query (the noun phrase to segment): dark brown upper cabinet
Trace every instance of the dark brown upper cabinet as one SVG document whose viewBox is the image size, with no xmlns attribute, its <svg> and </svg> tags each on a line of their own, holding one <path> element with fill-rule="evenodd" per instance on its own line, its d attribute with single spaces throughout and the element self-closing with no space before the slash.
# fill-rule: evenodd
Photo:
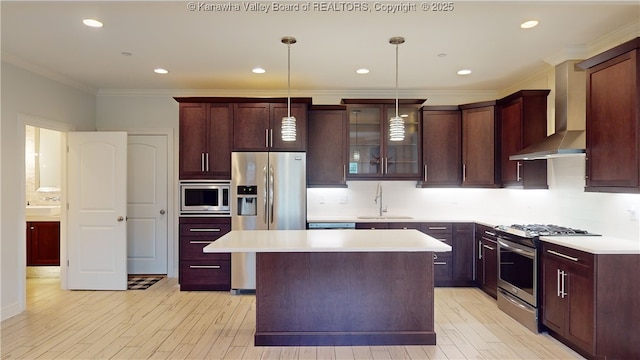
<svg viewBox="0 0 640 360">
<path fill-rule="evenodd" d="M 291 115 L 296 118 L 296 141 L 286 142 L 281 139 L 281 121 L 288 113 L 288 107 L 285 98 L 278 102 L 263 100 L 265 102 L 246 102 L 236 103 L 234 107 L 234 122 L 233 151 L 307 151 L 306 141 L 307 137 L 307 105 L 311 100 L 306 98 L 302 99 L 291 99 Z"/>
<path fill-rule="evenodd" d="M 501 179 L 503 187 L 530 189 L 547 189 L 547 159 L 521 161 L 509 160 L 509 156 L 547 137 L 547 97 L 551 90 L 521 90 L 502 99 L 498 100 L 500 115 L 501 134 L 500 138 L 501 152 L 500 162 L 501 166 Z"/>
<path fill-rule="evenodd" d="M 347 144 L 348 126 L 345 106 L 335 105 L 316 105 L 309 108 L 308 130 L 307 173 L 307 187 L 346 187 L 347 155 Z"/>
<path fill-rule="evenodd" d="M 499 187 L 500 160 L 499 156 L 498 135 L 498 125 L 496 115 L 496 101 L 488 101 L 479 103 L 460 105 L 462 112 L 462 186 L 469 187 L 481 187 L 492 188 Z"/>
<path fill-rule="evenodd" d="M 181 102 L 185 100 L 175 99 L 180 102 L 179 109 L 179 179 L 184 180 L 196 179 L 207 180 L 228 180 L 231 176 L 231 148 L 233 112 L 233 104 L 227 103 Z"/>
<path fill-rule="evenodd" d="M 630 41 L 613 48 L 601 54 L 579 63 L 578 66 L 587 70 L 586 84 L 587 88 L 586 131 L 586 191 L 601 192 L 640 193 L 640 64 L 638 53 L 640 46 L 640 37 Z"/>
<path fill-rule="evenodd" d="M 403 180 L 419 180 L 421 171 L 421 142 L 420 122 L 421 113 L 419 109 L 425 99 L 399 99 L 399 115 L 404 118 L 405 126 L 405 138 L 401 141 L 390 141 L 389 130 L 389 118 L 395 115 L 395 99 L 343 99 L 341 103 L 346 104 L 349 128 L 348 162 L 347 179 L 358 180 L 394 179 Z"/>
<path fill-rule="evenodd" d="M 424 187 L 453 187 L 460 186 L 462 181 L 462 114 L 458 106 L 424 106 L 422 110 L 422 177 L 418 185 Z"/>
</svg>

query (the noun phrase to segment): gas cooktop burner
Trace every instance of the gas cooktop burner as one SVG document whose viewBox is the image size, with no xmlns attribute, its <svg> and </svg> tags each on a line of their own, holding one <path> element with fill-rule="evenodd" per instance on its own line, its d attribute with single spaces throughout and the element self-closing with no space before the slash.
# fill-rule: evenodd
<svg viewBox="0 0 640 360">
<path fill-rule="evenodd" d="M 527 237 L 548 236 L 585 236 L 596 235 L 584 230 L 565 227 L 549 224 L 546 225 L 542 224 L 530 224 L 526 225 L 520 224 L 512 224 L 514 225 L 499 227 L 499 229 L 504 230 L 510 230 L 508 229 L 517 230 L 523 232 Z"/>
</svg>

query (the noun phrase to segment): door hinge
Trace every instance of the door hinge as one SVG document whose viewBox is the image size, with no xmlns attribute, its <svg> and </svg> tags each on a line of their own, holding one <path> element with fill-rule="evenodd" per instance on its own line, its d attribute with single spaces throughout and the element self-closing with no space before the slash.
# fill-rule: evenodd
<svg viewBox="0 0 640 360">
<path fill-rule="evenodd" d="M 69 260 L 67 260 L 67 267 L 69 267 Z"/>
</svg>

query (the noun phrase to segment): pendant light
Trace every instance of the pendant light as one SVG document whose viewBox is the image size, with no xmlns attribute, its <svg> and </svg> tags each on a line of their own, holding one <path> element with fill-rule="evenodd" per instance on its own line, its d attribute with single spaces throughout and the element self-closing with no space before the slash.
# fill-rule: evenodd
<svg viewBox="0 0 640 360">
<path fill-rule="evenodd" d="M 405 128 L 404 119 L 399 116 L 398 83 L 398 45 L 403 44 L 406 40 L 402 37 L 392 37 L 389 41 L 389 43 L 396 46 L 396 54 L 395 83 L 396 96 L 395 101 L 395 116 L 390 118 L 389 123 L 389 129 L 390 141 L 403 141 L 405 137 Z"/>
<path fill-rule="evenodd" d="M 298 41 L 293 37 L 288 36 L 282 38 L 281 42 L 287 45 L 288 57 L 288 66 L 287 70 L 288 74 L 287 91 L 287 116 L 282 118 L 281 132 L 281 136 L 282 140 L 287 142 L 296 141 L 296 118 L 293 116 L 291 116 L 291 109 L 290 86 L 290 46 Z"/>
</svg>

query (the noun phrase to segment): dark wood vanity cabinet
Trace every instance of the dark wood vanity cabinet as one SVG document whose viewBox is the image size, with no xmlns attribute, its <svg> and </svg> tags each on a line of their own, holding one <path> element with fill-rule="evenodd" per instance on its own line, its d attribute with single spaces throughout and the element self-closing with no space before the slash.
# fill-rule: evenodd
<svg viewBox="0 0 640 360">
<path fill-rule="evenodd" d="M 60 266 L 60 221 L 31 221 L 26 223 L 27 258 L 26 261 L 27 266 Z"/>
<path fill-rule="evenodd" d="M 347 142 L 348 126 L 345 106 L 322 105 L 310 106 L 308 123 L 307 178 L 307 187 L 346 187 L 347 155 Z"/>
<path fill-rule="evenodd" d="M 232 103 L 181 102 L 185 100 L 175 99 L 180 102 L 179 108 L 179 176 L 180 180 L 203 179 L 228 180 L 231 176 L 231 148 L 233 112 Z"/>
<path fill-rule="evenodd" d="M 500 153 L 501 179 L 503 187 L 530 189 L 547 189 L 547 160 L 533 160 L 519 161 L 509 160 L 509 156 L 513 155 L 519 151 L 544 139 L 547 135 L 547 96 L 551 90 L 521 90 L 498 101 L 500 112 L 500 122 L 501 128 L 500 141 L 501 149 Z"/>
<path fill-rule="evenodd" d="M 582 68 L 587 70 L 586 82 L 587 86 L 586 133 L 586 191 L 636 193 L 640 193 L 640 60 L 638 54 L 640 47 L 640 38 L 636 38 L 578 64 Z"/>
<path fill-rule="evenodd" d="M 422 110 L 422 178 L 417 184 L 422 187 L 456 187 L 461 185 L 462 179 L 462 114 L 457 106 L 424 106 Z"/>
<path fill-rule="evenodd" d="M 296 140 L 290 142 L 281 140 L 281 124 L 282 118 L 288 116 L 288 106 L 285 98 L 277 103 L 275 99 L 265 99 L 263 103 L 257 100 L 234 103 L 233 140 L 233 151 L 307 151 L 307 105 L 311 99 L 303 98 L 291 99 L 291 115 L 296 118 Z"/>
<path fill-rule="evenodd" d="M 231 255 L 227 253 L 204 253 L 203 248 L 231 230 L 231 218 L 201 217 L 179 217 L 179 276 L 180 290 L 192 291 L 197 290 L 230 290 L 231 284 Z"/>
<path fill-rule="evenodd" d="M 467 187 L 479 187 L 494 188 L 499 187 L 499 172 L 500 166 L 497 137 L 498 135 L 498 123 L 496 117 L 496 101 L 488 101 L 488 102 L 460 105 L 462 112 L 462 186 Z"/>
</svg>

